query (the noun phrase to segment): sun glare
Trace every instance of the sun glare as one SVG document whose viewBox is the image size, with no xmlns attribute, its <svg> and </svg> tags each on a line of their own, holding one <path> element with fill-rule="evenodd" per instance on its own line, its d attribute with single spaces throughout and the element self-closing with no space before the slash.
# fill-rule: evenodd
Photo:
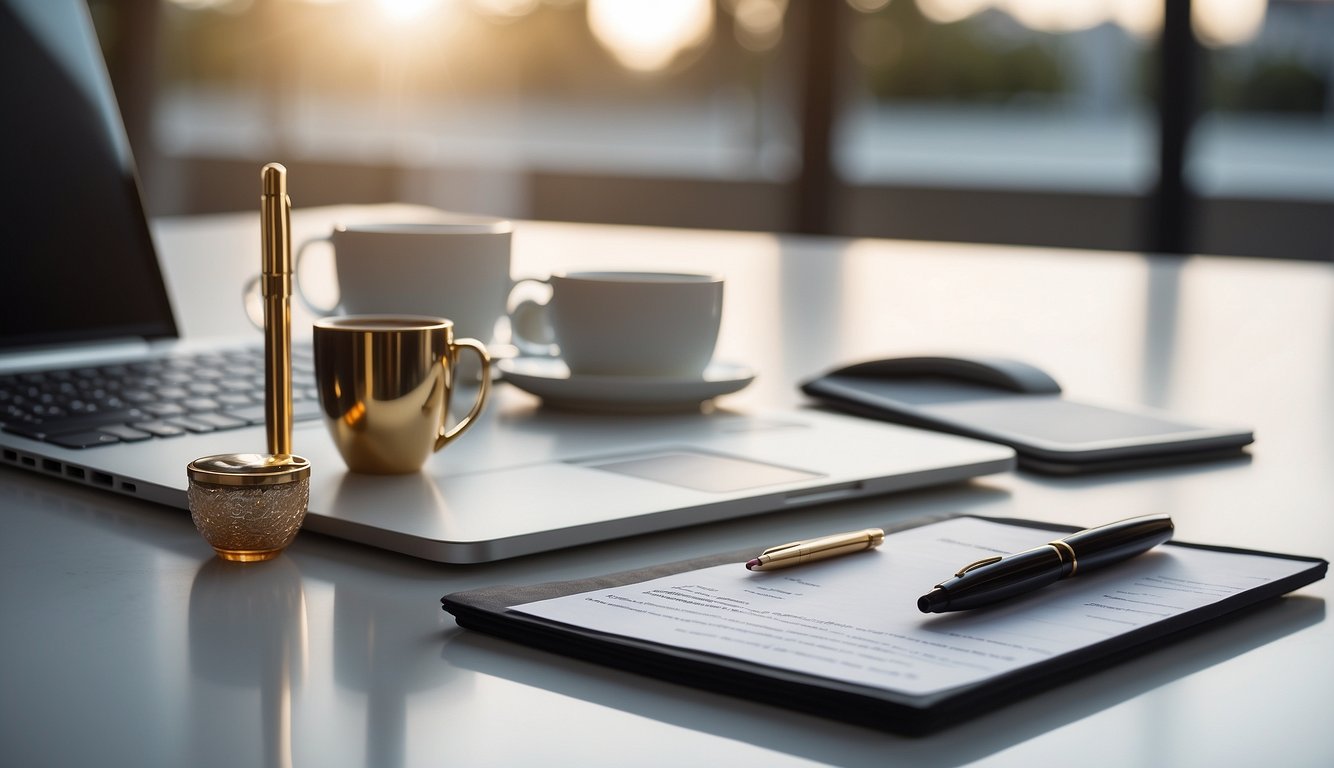
<svg viewBox="0 0 1334 768">
<path fill-rule="evenodd" d="M 664 69 L 681 53 L 707 40 L 714 25 L 713 0 L 587 0 L 587 14 L 590 27 L 597 40 L 627 68 L 646 72 Z"/>
<path fill-rule="evenodd" d="M 541 0 L 471 0 L 472 7 L 480 13 L 490 18 L 505 19 L 518 19 L 535 11 L 541 3 Z"/>
<path fill-rule="evenodd" d="M 1161 29 L 1163 21 L 1163 0 L 1111 0 L 1111 15 L 1114 22 L 1132 34 L 1142 37 L 1149 37 Z"/>
<path fill-rule="evenodd" d="M 420 20 L 430 12 L 439 8 L 442 0 L 375 0 L 385 18 L 395 22 L 404 23 Z"/>
<path fill-rule="evenodd" d="M 755 51 L 765 51 L 774 48 L 782 38 L 783 22 L 787 0 L 733 0 L 731 11 L 735 21 L 735 32 L 738 42 L 745 48 Z"/>
<path fill-rule="evenodd" d="M 1068 32 L 1091 28 L 1106 20 L 1109 15 L 1110 3 L 1103 0 L 1002 0 L 1000 6 L 1023 24 L 1031 28 L 1051 32 Z"/>
<path fill-rule="evenodd" d="M 980 12 L 993 4 L 992 0 L 918 0 L 918 6 L 923 15 L 929 19 L 938 23 L 949 23 L 956 22 Z"/>
<path fill-rule="evenodd" d="M 1263 26 L 1267 8 L 1267 0 L 1196 0 L 1192 5 L 1192 27 L 1202 43 L 1215 47 L 1240 44 L 1255 38 Z"/>
</svg>

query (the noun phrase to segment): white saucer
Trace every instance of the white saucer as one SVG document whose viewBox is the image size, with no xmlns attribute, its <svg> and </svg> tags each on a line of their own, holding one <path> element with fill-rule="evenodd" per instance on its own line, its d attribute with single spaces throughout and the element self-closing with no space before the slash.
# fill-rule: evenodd
<svg viewBox="0 0 1334 768">
<path fill-rule="evenodd" d="M 742 389 L 754 380 L 754 372 L 745 366 L 714 362 L 700 376 L 687 378 L 587 375 L 572 374 L 564 362 L 557 358 L 519 357 L 499 361 L 497 365 L 504 379 L 520 389 L 540 397 L 549 405 L 587 410 L 610 411 L 656 411 L 681 409 L 697 406 L 706 400 Z"/>
</svg>

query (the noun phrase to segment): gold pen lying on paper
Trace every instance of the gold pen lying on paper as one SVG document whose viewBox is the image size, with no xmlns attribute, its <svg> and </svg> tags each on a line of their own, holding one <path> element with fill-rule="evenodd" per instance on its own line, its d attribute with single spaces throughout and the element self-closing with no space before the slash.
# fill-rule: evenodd
<svg viewBox="0 0 1334 768">
<path fill-rule="evenodd" d="M 794 542 L 766 549 L 762 554 L 746 563 L 746 569 L 754 571 L 774 570 L 867 550 L 879 546 L 884 540 L 884 531 L 876 527 L 852 532 L 835 534 L 808 540 Z"/>
</svg>

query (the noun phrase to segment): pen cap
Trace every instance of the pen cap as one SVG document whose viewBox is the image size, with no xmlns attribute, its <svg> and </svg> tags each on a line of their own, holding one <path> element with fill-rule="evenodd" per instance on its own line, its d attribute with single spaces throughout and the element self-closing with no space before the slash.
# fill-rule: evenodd
<svg viewBox="0 0 1334 768">
<path fill-rule="evenodd" d="M 268 163 L 262 169 L 262 194 L 281 197 L 287 195 L 286 167 L 279 163 Z"/>
<path fill-rule="evenodd" d="M 293 541 L 308 510 L 310 463 L 301 456 L 241 453 L 214 455 L 196 459 L 187 465 L 189 507 L 196 527 L 219 556 L 225 559 L 244 562 L 267 560 L 276 556 Z"/>
<path fill-rule="evenodd" d="M 290 201 L 287 194 L 287 169 L 279 163 L 269 163 L 261 169 L 261 207 L 262 275 L 261 284 L 264 296 L 290 296 L 290 289 L 291 257 L 290 228 Z M 276 277 L 282 282 L 274 282 Z"/>
</svg>

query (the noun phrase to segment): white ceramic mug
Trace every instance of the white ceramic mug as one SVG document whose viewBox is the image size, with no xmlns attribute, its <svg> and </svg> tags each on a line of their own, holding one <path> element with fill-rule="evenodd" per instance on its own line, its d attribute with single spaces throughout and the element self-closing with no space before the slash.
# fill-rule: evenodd
<svg viewBox="0 0 1334 768">
<path fill-rule="evenodd" d="M 536 282 L 551 286 L 550 299 L 544 304 L 529 300 L 519 301 L 510 316 L 515 341 L 521 349 L 560 355 L 573 374 L 630 376 L 691 377 L 701 375 L 712 359 L 720 325 L 724 281 L 721 276 L 689 273 L 582 271 L 555 274 L 545 280 L 525 279 L 517 283 Z M 555 346 L 542 347 L 549 339 Z"/>
<path fill-rule="evenodd" d="M 459 335 L 490 341 L 495 335 L 497 322 L 506 315 L 506 304 L 511 286 L 510 272 L 512 223 L 504 219 L 459 216 L 438 222 L 358 224 L 339 225 L 326 237 L 306 241 L 298 248 L 294 265 L 296 294 L 315 315 L 356 314 L 410 314 L 450 318 Z M 332 245 L 338 288 L 337 303 L 320 306 L 301 285 L 301 261 L 310 246 L 323 241 Z"/>
</svg>

